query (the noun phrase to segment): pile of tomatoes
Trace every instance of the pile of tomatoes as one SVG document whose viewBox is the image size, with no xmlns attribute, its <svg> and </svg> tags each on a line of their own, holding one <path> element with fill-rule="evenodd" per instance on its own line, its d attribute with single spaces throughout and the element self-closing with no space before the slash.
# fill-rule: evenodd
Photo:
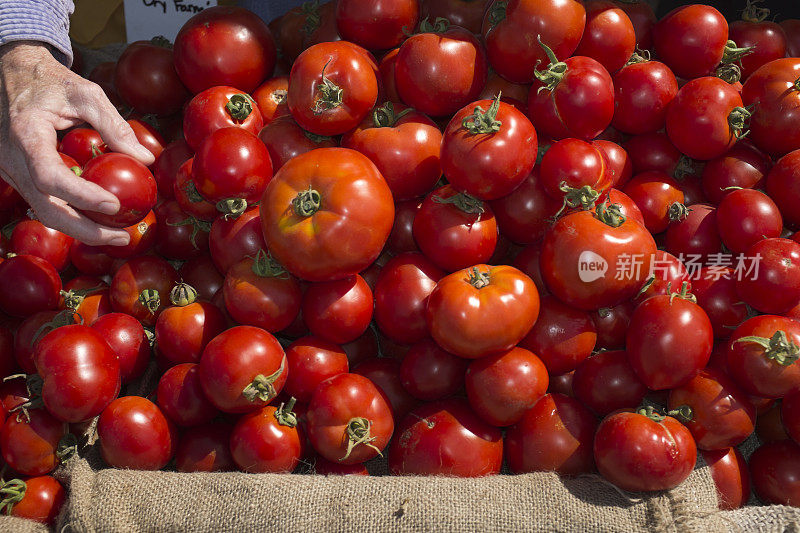
<svg viewBox="0 0 800 533">
<path fill-rule="evenodd" d="M 161 39 L 130 44 L 116 64 L 101 64 L 90 75 L 124 111 L 140 142 L 157 156 L 150 169 L 125 154 L 111 153 L 94 129 L 74 127 L 58 141 L 63 160 L 76 174 L 117 194 L 122 208 L 115 214 L 84 212 L 87 217 L 131 234 L 126 247 L 82 243 L 22 215 L 26 208 L 10 188 L 0 195 L 6 225 L 0 243 L 0 359 L 2 415 L 3 508 L 10 513 L 52 523 L 65 492 L 50 473 L 72 453 L 93 419 L 102 459 L 113 468 L 368 475 L 364 462 L 383 456 L 392 474 L 472 476 L 552 470 L 566 476 L 597 472 L 621 489 L 635 492 L 672 489 L 688 477 L 700 454 L 709 465 L 724 509 L 740 507 L 754 491 L 764 503 L 800 504 L 800 233 L 800 112 L 800 20 L 773 23 L 754 2 L 730 25 L 713 6 L 680 6 L 658 21 L 646 3 L 599 0 L 340 0 L 306 4 L 267 24 L 242 8 L 214 7 L 199 13 L 182 28 L 173 47 Z M 756 432 L 761 445 L 747 462 L 736 447 Z"/>
</svg>

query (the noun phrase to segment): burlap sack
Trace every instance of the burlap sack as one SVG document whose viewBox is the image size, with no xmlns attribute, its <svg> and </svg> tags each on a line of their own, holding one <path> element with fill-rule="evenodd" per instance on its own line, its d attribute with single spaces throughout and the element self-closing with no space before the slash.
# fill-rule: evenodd
<svg viewBox="0 0 800 533">
<path fill-rule="evenodd" d="M 0 516 L 0 531 L 4 532 L 23 533 L 48 533 L 49 529 L 45 526 L 36 522 L 10 516 Z"/>
</svg>

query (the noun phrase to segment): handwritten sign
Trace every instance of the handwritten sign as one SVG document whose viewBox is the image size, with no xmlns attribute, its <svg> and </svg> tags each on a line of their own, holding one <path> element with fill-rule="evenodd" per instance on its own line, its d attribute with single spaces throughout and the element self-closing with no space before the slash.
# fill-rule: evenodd
<svg viewBox="0 0 800 533">
<path fill-rule="evenodd" d="M 127 37 L 128 42 L 140 40 L 148 40 L 153 37 L 161 35 L 173 42 L 183 24 L 195 14 L 206 8 L 217 5 L 217 0 L 124 0 L 124 9 Z"/>
</svg>

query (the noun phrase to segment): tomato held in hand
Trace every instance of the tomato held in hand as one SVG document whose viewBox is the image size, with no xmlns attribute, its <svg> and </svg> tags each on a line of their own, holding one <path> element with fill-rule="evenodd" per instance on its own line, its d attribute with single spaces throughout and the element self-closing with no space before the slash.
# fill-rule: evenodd
<svg viewBox="0 0 800 533">
<path fill-rule="evenodd" d="M 594 442 L 594 456 L 599 472 L 609 481 L 621 489 L 629 491 L 649 491 L 666 490 L 676 487 L 690 475 L 696 463 L 697 448 L 690 432 L 672 416 L 665 416 L 655 413 L 652 408 L 643 408 L 636 412 L 622 411 L 608 416 L 599 424 Z"/>
<path fill-rule="evenodd" d="M 81 177 L 102 187 L 116 196 L 120 202 L 120 209 L 116 214 L 110 215 L 93 211 L 83 211 L 85 215 L 97 223 L 116 228 L 123 228 L 140 222 L 155 205 L 157 193 L 157 185 L 150 171 L 142 164 L 129 155 L 118 153 L 108 153 L 94 158 L 86 164 Z"/>
<path fill-rule="evenodd" d="M 165 466 L 173 456 L 178 436 L 174 427 L 155 404 L 145 398 L 134 396 L 127 396 L 116 399 L 103 411 L 98 420 L 97 429 L 101 455 L 106 463 L 113 468 L 144 470 L 159 470 Z"/>
</svg>

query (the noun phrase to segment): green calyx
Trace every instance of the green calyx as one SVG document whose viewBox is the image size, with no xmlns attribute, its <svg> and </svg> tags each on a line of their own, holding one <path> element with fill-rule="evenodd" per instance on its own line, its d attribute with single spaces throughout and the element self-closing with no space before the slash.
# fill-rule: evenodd
<svg viewBox="0 0 800 533">
<path fill-rule="evenodd" d="M 81 316 L 75 312 L 75 308 L 67 308 L 57 313 L 52 320 L 41 325 L 34 334 L 32 340 L 34 345 L 45 335 L 51 331 L 60 327 L 68 325 L 72 325 L 76 323 L 75 318 L 76 314 L 79 318 Z"/>
<path fill-rule="evenodd" d="M 567 207 L 571 208 L 575 208 L 579 207 L 584 210 L 589 210 L 594 207 L 596 202 L 600 198 L 600 193 L 587 184 L 579 188 L 573 188 L 568 185 L 566 181 L 562 181 L 559 188 L 564 194 L 564 199 L 561 207 L 553 218 L 557 219 Z"/>
<path fill-rule="evenodd" d="M 465 117 L 462 121 L 462 127 L 468 131 L 471 135 L 484 134 L 490 134 L 500 131 L 502 125 L 502 121 L 496 119 L 499 108 L 501 96 L 499 92 L 486 112 L 481 106 L 476 106 L 472 114 Z"/>
<path fill-rule="evenodd" d="M 732 134 L 738 139 L 744 138 L 749 132 L 748 128 L 749 126 L 749 121 L 753 113 L 748 109 L 744 107 L 737 107 L 732 110 L 728 116 L 728 123 L 731 129 Z"/>
<path fill-rule="evenodd" d="M 87 296 L 103 288 L 99 285 L 97 286 L 85 289 L 72 289 L 65 291 L 61 289 L 60 294 L 64 301 L 64 306 L 66 309 L 75 310 L 79 307 L 85 298 Z"/>
<path fill-rule="evenodd" d="M 636 412 L 641 415 L 645 416 L 655 422 L 660 423 L 664 421 L 667 416 L 675 418 L 684 423 L 693 420 L 693 411 L 689 405 L 682 405 L 673 410 L 667 411 L 666 415 L 660 413 L 652 406 L 649 405 L 638 408 Z"/>
<path fill-rule="evenodd" d="M 156 46 L 167 49 L 171 50 L 173 48 L 173 44 L 167 38 L 162 35 L 154 36 L 150 41 L 150 43 Z"/>
<path fill-rule="evenodd" d="M 740 49 L 733 40 L 728 40 L 725 46 L 721 63 L 733 63 L 739 60 L 746 55 L 750 54 L 754 51 L 754 47 L 744 47 Z"/>
<path fill-rule="evenodd" d="M 681 221 L 687 218 L 690 211 L 692 210 L 684 204 L 679 202 L 675 202 L 669 206 L 667 214 L 669 220 L 674 222 Z"/>
<path fill-rule="evenodd" d="M 190 179 L 183 187 L 186 194 L 187 199 L 192 203 L 197 203 L 205 201 L 203 197 L 201 196 L 193 182 Z"/>
<path fill-rule="evenodd" d="M 230 97 L 225 107 L 232 119 L 239 121 L 244 121 L 252 112 L 254 103 L 248 95 L 240 93 L 236 93 Z"/>
<path fill-rule="evenodd" d="M 407 108 L 397 114 L 394 109 L 394 105 L 391 101 L 387 101 L 384 105 L 375 108 L 372 115 L 374 127 L 378 128 L 383 127 L 394 127 L 400 119 L 413 111 L 413 108 Z"/>
<path fill-rule="evenodd" d="M 742 73 L 740 67 L 734 63 L 722 63 L 715 71 L 715 76 L 732 85 L 735 84 L 741 80 Z"/>
<path fill-rule="evenodd" d="M 764 348 L 766 358 L 773 361 L 782 366 L 789 366 L 800 358 L 800 347 L 794 342 L 789 340 L 786 332 L 779 330 L 770 338 L 755 336 L 750 336 L 742 337 L 733 342 L 733 344 L 742 343 L 754 343 Z"/>
<path fill-rule="evenodd" d="M 537 36 L 538 42 L 545 52 L 550 62 L 547 69 L 540 71 L 538 67 L 542 60 L 538 60 L 534 70 L 534 74 L 537 80 L 541 82 L 543 86 L 539 88 L 537 92 L 545 90 L 553 91 L 564 77 L 568 68 L 566 62 L 559 62 L 552 49 L 542 42 L 541 37 Z"/>
<path fill-rule="evenodd" d="M 298 423 L 297 416 L 292 410 L 296 402 L 296 398 L 292 397 L 286 404 L 282 403 L 275 412 L 274 415 L 279 425 L 290 427 L 296 427 Z"/>
<path fill-rule="evenodd" d="M 482 201 L 464 192 L 459 192 L 446 198 L 436 195 L 432 196 L 432 201 L 441 204 L 451 204 L 461 211 L 465 213 L 478 215 L 478 221 L 480 217 L 485 211 L 484 205 Z"/>
<path fill-rule="evenodd" d="M 66 432 L 59 441 L 56 453 L 56 455 L 62 463 L 63 462 L 78 454 L 78 438 L 72 433 Z"/>
<path fill-rule="evenodd" d="M 231 218 L 235 219 L 242 215 L 247 210 L 248 204 L 246 200 L 242 198 L 231 198 L 219 201 L 216 205 L 216 209 L 227 219 Z"/>
<path fill-rule="evenodd" d="M 32 409 L 38 409 L 44 407 L 42 396 L 43 380 L 38 374 L 14 374 L 4 378 L 3 382 L 15 379 L 26 379 L 27 401 L 18 405 L 10 410 L 9 413 L 16 413 L 16 420 L 20 422 L 24 419 L 29 422 L 30 420 L 29 411 Z"/>
<path fill-rule="evenodd" d="M 626 63 L 626 66 L 642 63 L 649 62 L 650 60 L 650 50 L 642 50 L 637 47 L 633 54 Z"/>
<path fill-rule="evenodd" d="M 490 7 L 488 15 L 488 21 L 490 28 L 494 28 L 498 24 L 506 18 L 507 4 L 509 3 L 506 1 L 497 1 Z"/>
<path fill-rule="evenodd" d="M 173 305 L 183 307 L 190 305 L 196 301 L 198 294 L 196 290 L 190 285 L 184 282 L 180 282 L 170 291 L 170 300 Z"/>
<path fill-rule="evenodd" d="M 419 33 L 442 33 L 446 32 L 450 28 L 450 24 L 449 20 L 443 17 L 437 17 L 432 24 L 426 16 L 419 24 Z"/>
<path fill-rule="evenodd" d="M 274 260 L 270 254 L 262 249 L 261 248 L 253 259 L 252 269 L 253 273 L 260 277 L 280 277 L 284 278 L 288 277 L 288 273 L 286 271 L 278 262 Z"/>
<path fill-rule="evenodd" d="M 7 481 L 0 479 L 0 509 L 0 513 L 10 516 L 12 513 L 14 506 L 22 500 L 26 494 L 27 486 L 23 480 L 16 478 Z"/>
<path fill-rule="evenodd" d="M 620 204 L 608 204 L 607 200 L 596 207 L 595 214 L 596 212 L 596 218 L 607 225 L 615 228 L 621 226 L 626 221 L 626 217 L 622 212 Z"/>
<path fill-rule="evenodd" d="M 681 289 L 679 293 L 671 292 L 671 281 L 667 287 L 667 292 L 669 295 L 669 301 L 671 305 L 675 298 L 678 298 L 689 301 L 693 303 L 697 303 L 697 299 L 693 294 L 689 292 L 688 287 L 688 282 L 684 281 L 681 285 Z"/>
<path fill-rule="evenodd" d="M 270 402 L 277 394 L 274 384 L 285 370 L 286 360 L 286 356 L 282 357 L 280 367 L 273 373 L 267 376 L 259 374 L 254 378 L 252 382 L 243 389 L 242 394 L 248 401 L 253 402 L 257 400 L 264 402 Z"/>
<path fill-rule="evenodd" d="M 301 8 L 302 12 L 305 16 L 305 21 L 302 29 L 306 36 L 309 36 L 317 30 L 321 23 L 321 17 L 319 11 L 320 5 L 319 0 L 313 0 L 302 3 Z"/>
<path fill-rule="evenodd" d="M 793 90 L 795 90 L 800 91 L 800 77 L 798 77 L 793 84 Z"/>
<path fill-rule="evenodd" d="M 200 232 L 209 233 L 212 225 L 212 223 L 207 221 L 201 220 L 192 216 L 188 216 L 187 218 L 179 222 L 166 222 L 167 225 L 175 227 L 180 226 L 192 226 L 192 232 L 190 236 L 190 241 L 195 249 L 199 249 L 196 239 Z"/>
<path fill-rule="evenodd" d="M 480 272 L 477 266 L 471 268 L 468 279 L 469 284 L 477 289 L 481 289 L 487 286 L 491 283 L 491 278 L 489 272 Z"/>
<path fill-rule="evenodd" d="M 362 417 L 354 417 L 348 423 L 345 429 L 345 436 L 347 439 L 347 446 L 345 455 L 339 461 L 345 460 L 349 457 L 356 446 L 363 444 L 372 448 L 377 451 L 378 455 L 382 455 L 381 450 L 371 443 L 376 440 L 377 436 L 371 436 L 370 432 L 371 426 L 371 421 Z"/>
<path fill-rule="evenodd" d="M 140 294 L 137 301 L 146 308 L 153 317 L 161 305 L 160 295 L 157 289 L 144 289 Z"/>
<path fill-rule="evenodd" d="M 312 110 L 313 114 L 318 115 L 341 106 L 343 102 L 343 89 L 332 81 L 325 75 L 325 71 L 330 63 L 330 59 L 322 69 L 322 83 L 317 86 L 317 93 Z"/>
<path fill-rule="evenodd" d="M 332 141 L 332 137 L 320 135 L 310 132 L 306 130 L 303 130 L 304 135 L 313 142 L 317 144 L 328 141 Z"/>
<path fill-rule="evenodd" d="M 756 23 L 764 21 L 769 16 L 770 12 L 769 8 L 759 7 L 755 5 L 761 3 L 762 0 L 747 0 L 746 6 L 742 13 L 742 20 L 747 22 Z"/>
<path fill-rule="evenodd" d="M 316 213 L 321 208 L 321 197 L 320 193 L 310 187 L 306 190 L 300 191 L 292 201 L 292 208 L 297 216 L 305 218 L 309 217 Z"/>
<path fill-rule="evenodd" d="M 684 155 L 681 155 L 674 171 L 673 175 L 676 179 L 680 181 L 684 180 L 686 176 L 693 174 L 695 171 L 695 167 L 692 159 Z"/>
</svg>

